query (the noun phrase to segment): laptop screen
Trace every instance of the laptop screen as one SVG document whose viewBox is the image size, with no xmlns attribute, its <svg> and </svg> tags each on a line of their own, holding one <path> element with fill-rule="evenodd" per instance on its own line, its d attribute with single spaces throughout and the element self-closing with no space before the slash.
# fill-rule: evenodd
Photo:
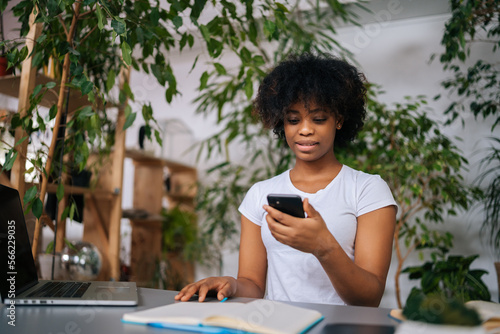
<svg viewBox="0 0 500 334">
<path fill-rule="evenodd" d="M 31 248 L 22 207 L 18 191 L 0 184 L 0 283 L 0 292 L 2 301 L 15 290 L 17 295 L 24 290 L 38 281 L 36 269 L 32 254 Z"/>
</svg>

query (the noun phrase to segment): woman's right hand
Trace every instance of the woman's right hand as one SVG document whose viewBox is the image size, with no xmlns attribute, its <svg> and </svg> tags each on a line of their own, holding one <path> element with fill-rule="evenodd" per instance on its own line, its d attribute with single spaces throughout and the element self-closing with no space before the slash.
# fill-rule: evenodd
<svg viewBox="0 0 500 334">
<path fill-rule="evenodd" d="M 228 276 L 222 277 L 209 277 L 188 285 L 183 288 L 175 297 L 175 301 L 188 301 L 194 294 L 198 294 L 198 301 L 203 302 L 209 292 L 216 293 L 217 299 L 220 300 L 235 295 L 237 287 L 237 282 L 235 278 Z"/>
</svg>

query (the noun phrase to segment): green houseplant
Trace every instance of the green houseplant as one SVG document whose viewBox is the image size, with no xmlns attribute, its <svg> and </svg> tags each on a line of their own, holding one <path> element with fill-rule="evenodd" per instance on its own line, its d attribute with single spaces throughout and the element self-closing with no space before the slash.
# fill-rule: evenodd
<svg viewBox="0 0 500 334">
<path fill-rule="evenodd" d="M 403 314 L 408 320 L 426 323 L 427 324 L 444 325 L 461 326 L 455 327 L 455 331 L 460 330 L 457 328 L 464 327 L 462 333 L 468 333 L 472 332 L 472 327 L 476 327 L 480 326 L 482 322 L 477 311 L 467 307 L 462 301 L 452 297 L 447 297 L 438 293 L 425 294 L 420 291 L 413 290 L 408 297 L 407 302 L 403 310 Z M 417 324 L 415 328 L 422 330 L 427 328 Z M 481 327 L 481 333 L 484 332 Z"/>
<path fill-rule="evenodd" d="M 486 285 L 482 280 L 482 276 L 488 273 L 484 270 L 476 269 L 470 269 L 470 266 L 474 260 L 478 258 L 478 255 L 467 256 L 453 255 L 447 256 L 445 252 L 438 257 L 419 266 L 414 266 L 405 268 L 404 273 L 408 273 L 411 280 L 420 280 L 420 287 L 413 290 L 411 295 L 417 292 L 421 292 L 426 295 L 437 294 L 447 298 L 454 299 L 462 303 L 472 300 L 480 300 L 491 301 L 491 296 Z"/>
<path fill-rule="evenodd" d="M 196 213 L 191 210 L 184 209 L 178 206 L 168 209 L 163 209 L 161 214 L 163 218 L 162 225 L 162 256 L 157 265 L 153 285 L 160 288 L 178 290 L 185 286 L 190 280 L 189 276 L 192 275 L 193 266 L 193 262 L 198 260 L 203 252 L 199 238 Z"/>
<path fill-rule="evenodd" d="M 500 63 L 495 59 L 500 43 L 500 9 L 496 1 L 462 1 L 450 0 L 450 4 L 452 15 L 446 24 L 441 43 L 446 49 L 438 56 L 444 70 L 452 76 L 441 83 L 446 90 L 451 101 L 445 113 L 448 117 L 449 124 L 460 120 L 464 126 L 464 117 L 472 114 L 477 121 L 488 122 L 491 126 L 491 136 L 485 136 L 489 147 L 481 152 L 482 156 L 479 162 L 479 175 L 474 182 L 484 191 L 484 198 L 482 202 L 484 211 L 484 220 L 481 226 L 484 238 L 492 248 L 498 262 L 500 256 L 500 157 L 499 150 L 500 139 L 494 132 L 500 122 L 500 92 L 497 85 L 500 80 Z M 493 54 L 492 60 L 477 56 L 477 52 L 488 48 Z M 500 263 L 495 262 L 500 285 Z"/>
<path fill-rule="evenodd" d="M 196 260 L 199 256 L 199 250 L 197 250 L 198 243 L 198 231 L 196 223 L 197 219 L 196 214 L 190 210 L 185 210 L 178 206 L 174 206 L 176 207 L 162 211 L 163 220 L 162 225 L 162 246 L 164 254 L 171 253 L 181 253 L 184 259 L 190 261 Z"/>
</svg>

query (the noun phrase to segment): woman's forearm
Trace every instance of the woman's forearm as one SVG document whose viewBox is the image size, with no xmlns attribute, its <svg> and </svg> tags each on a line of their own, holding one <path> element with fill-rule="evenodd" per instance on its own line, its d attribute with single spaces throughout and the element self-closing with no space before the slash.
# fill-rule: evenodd
<svg viewBox="0 0 500 334">
<path fill-rule="evenodd" d="M 383 295 L 385 287 L 385 280 L 383 282 L 374 274 L 360 267 L 350 259 L 332 235 L 328 242 L 324 243 L 321 251 L 315 254 L 329 278 L 333 286 L 344 302 L 350 305 L 367 306 L 378 306 Z"/>
<path fill-rule="evenodd" d="M 232 278 L 236 285 L 236 291 L 235 296 L 242 297 L 259 298 L 263 298 L 265 293 L 265 289 L 261 287 L 250 279 L 248 278 L 239 276 L 238 279 Z"/>
</svg>

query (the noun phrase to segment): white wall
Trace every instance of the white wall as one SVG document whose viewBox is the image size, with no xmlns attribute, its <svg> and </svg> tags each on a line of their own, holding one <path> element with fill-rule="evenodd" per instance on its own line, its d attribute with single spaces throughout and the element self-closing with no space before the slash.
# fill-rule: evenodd
<svg viewBox="0 0 500 334">
<path fill-rule="evenodd" d="M 378 13 L 378 20 L 360 27 L 346 27 L 339 29 L 338 37 L 352 52 L 370 81 L 380 84 L 387 93 L 380 98 L 388 104 L 399 101 L 405 96 L 427 95 L 438 119 L 448 103 L 447 98 L 432 102 L 432 97 L 442 90 L 439 83 L 446 78 L 437 60 L 429 64 L 430 55 L 441 51 L 440 41 L 445 21 L 449 18 L 448 14 L 392 20 L 409 8 L 402 6 L 388 7 Z M 188 51 L 181 56 L 173 56 L 171 61 L 179 82 L 179 90 L 183 92 L 183 96 L 175 98 L 171 105 L 166 105 L 162 90 L 155 84 L 153 79 L 134 73 L 132 79 L 133 91 L 142 91 L 135 96 L 152 102 L 157 119 L 180 118 L 191 128 L 196 140 L 201 140 L 216 132 L 213 114 L 206 119 L 194 113 L 194 106 L 189 102 L 196 97 L 195 91 L 202 68 L 199 63 L 198 68 L 189 75 L 193 57 Z M 456 249 L 453 253 L 465 255 L 481 254 L 480 259 L 475 261 L 474 266 L 490 271 L 484 278 L 493 295 L 493 299 L 497 301 L 497 282 L 493 265 L 493 258 L 488 250 L 484 248 L 478 234 L 478 226 L 481 222 L 481 214 L 465 214 L 458 217 L 448 219 L 444 225 L 438 227 L 454 233 Z M 474 122 L 470 116 L 465 130 L 458 125 L 443 130 L 449 135 L 457 135 L 464 138 L 464 142 L 458 144 L 473 166 L 480 156 L 471 156 L 481 146 L 480 139 L 489 132 L 490 125 L 483 122 Z M 388 277 L 386 293 L 380 306 L 396 307 L 394 291 L 394 263 Z M 229 251 L 225 257 L 223 275 L 237 275 L 237 254 Z M 413 283 L 408 281 L 403 274 L 402 283 L 404 300 Z M 136 130 L 129 130 L 126 144 L 136 145 Z M 200 278 L 216 273 L 205 268 L 198 268 L 196 277 Z M 408 265 L 419 263 L 415 253 L 407 262 Z M 207 162 L 200 162 L 198 167 L 203 178 L 203 169 L 207 166 Z M 467 175 L 467 180 L 472 180 L 475 176 L 473 172 Z M 131 203 L 131 199 L 124 198 L 125 207 Z M 126 185 L 132 177 L 126 176 Z M 127 167 L 128 176 L 132 171 Z"/>
</svg>

